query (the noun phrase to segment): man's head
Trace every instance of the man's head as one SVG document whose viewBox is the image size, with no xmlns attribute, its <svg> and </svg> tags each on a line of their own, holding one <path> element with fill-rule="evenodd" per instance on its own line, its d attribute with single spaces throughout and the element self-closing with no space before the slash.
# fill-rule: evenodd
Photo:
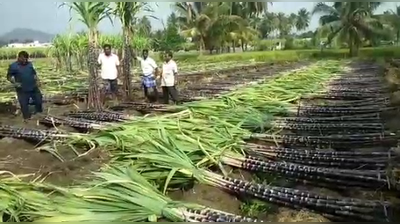
<svg viewBox="0 0 400 224">
<path fill-rule="evenodd" d="M 168 51 L 167 53 L 166 51 L 165 57 L 165 61 L 168 62 L 173 58 L 173 56 L 172 52 Z"/>
<path fill-rule="evenodd" d="M 19 63 L 23 64 L 27 64 L 29 58 L 29 54 L 25 51 L 20 51 L 18 54 L 18 59 L 17 59 Z"/>
<path fill-rule="evenodd" d="M 111 45 L 109 44 L 105 44 L 103 47 L 103 48 L 105 55 L 109 56 L 110 54 L 111 56 Z"/>
<path fill-rule="evenodd" d="M 142 52 L 142 56 L 144 60 L 145 59 L 148 57 L 149 53 L 150 52 L 146 49 L 145 48 Z"/>
</svg>

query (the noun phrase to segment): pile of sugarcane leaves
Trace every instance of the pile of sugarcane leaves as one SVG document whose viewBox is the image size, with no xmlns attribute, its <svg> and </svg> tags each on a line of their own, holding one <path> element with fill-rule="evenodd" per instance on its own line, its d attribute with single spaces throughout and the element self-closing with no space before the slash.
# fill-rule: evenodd
<svg viewBox="0 0 400 224">
<path fill-rule="evenodd" d="M 326 61 L 317 63 L 313 66 L 259 85 L 256 87 L 244 89 L 217 99 L 186 104 L 182 112 L 156 117 L 146 117 L 132 121 L 127 121 L 105 130 L 90 134 L 73 135 L 68 144 L 90 143 L 98 147 L 110 149 L 113 157 L 112 167 L 106 167 L 103 172 L 95 174 L 94 181 L 87 183 L 79 188 L 62 188 L 41 183 L 23 183 L 13 180 L 1 182 L 4 186 L 2 193 L 10 197 L 9 202 L 4 204 L 0 209 L 9 220 L 62 221 L 153 221 L 161 217 L 173 221 L 187 221 L 250 222 L 255 220 L 244 218 L 196 205 L 174 202 L 162 195 L 169 189 L 176 189 L 195 181 L 220 188 L 234 194 L 251 196 L 265 201 L 295 208 L 308 208 L 333 219 L 365 221 L 386 221 L 394 205 L 387 202 L 349 198 L 336 198 L 288 188 L 266 186 L 229 178 L 221 162 L 228 163 L 226 158 L 245 158 L 244 140 L 252 136 L 252 131 L 265 128 L 266 121 L 271 120 L 271 115 L 288 113 L 293 103 L 303 94 L 319 91 L 324 83 L 341 71 L 339 62 Z M 208 170 L 211 166 L 219 168 L 222 174 L 215 173 Z M 29 197 L 34 190 L 36 197 Z M 161 193 L 156 189 L 163 189 Z"/>
</svg>

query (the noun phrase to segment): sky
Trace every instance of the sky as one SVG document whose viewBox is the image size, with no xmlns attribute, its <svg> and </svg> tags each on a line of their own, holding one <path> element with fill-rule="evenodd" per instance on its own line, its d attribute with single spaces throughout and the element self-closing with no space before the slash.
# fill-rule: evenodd
<svg viewBox="0 0 400 224">
<path fill-rule="evenodd" d="M 17 28 L 28 28 L 42 31 L 53 34 L 63 33 L 71 29 L 77 32 L 85 28 L 78 20 L 74 19 L 70 22 L 71 15 L 68 9 L 59 7 L 60 2 L 54 2 L 46 0 L 0 0 L 0 35 Z M 276 12 L 283 12 L 288 14 L 295 13 L 300 9 L 305 8 L 311 11 L 316 2 L 296 2 L 273 2 L 273 6 L 269 6 L 269 11 Z M 159 20 L 151 19 L 152 23 L 154 29 L 159 29 L 163 27 L 162 23 L 172 11 L 171 2 L 150 2 L 155 12 L 152 15 L 160 19 Z M 120 33 L 120 26 L 118 22 L 116 22 L 112 25 L 109 21 L 103 21 L 98 28 L 103 32 L 108 33 Z M 390 9 L 394 9 L 396 5 L 400 5 L 400 2 L 385 2 L 378 11 L 381 12 Z M 310 29 L 315 29 L 318 25 L 318 16 L 313 16 L 310 26 Z"/>
</svg>

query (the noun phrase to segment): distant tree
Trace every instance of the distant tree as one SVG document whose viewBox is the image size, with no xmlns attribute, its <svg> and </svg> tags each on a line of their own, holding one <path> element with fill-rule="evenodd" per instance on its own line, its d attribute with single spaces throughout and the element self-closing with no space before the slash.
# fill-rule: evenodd
<svg viewBox="0 0 400 224">
<path fill-rule="evenodd" d="M 137 31 L 139 34 L 146 35 L 146 36 L 150 35 L 152 27 L 151 24 L 150 20 L 145 16 L 144 16 L 138 20 L 137 25 Z"/>
<path fill-rule="evenodd" d="M 161 50 L 164 50 L 177 51 L 181 49 L 183 43 L 185 43 L 185 38 L 184 38 L 179 34 L 178 27 L 174 25 L 171 25 L 167 27 L 165 31 L 163 40 L 160 42 L 160 46 Z"/>
<path fill-rule="evenodd" d="M 33 39 L 25 39 L 25 40 L 21 42 L 25 44 L 28 43 L 33 43 L 34 42 Z"/>
<path fill-rule="evenodd" d="M 314 36 L 314 32 L 312 31 L 309 31 L 302 33 L 297 36 L 300 38 L 313 38 Z"/>
<path fill-rule="evenodd" d="M 309 11 L 307 9 L 303 8 L 298 11 L 298 12 L 295 24 L 295 26 L 298 31 L 302 31 L 308 28 L 310 23 L 311 15 Z"/>
<path fill-rule="evenodd" d="M 18 39 L 10 39 L 9 42 L 9 44 L 18 43 L 21 41 Z"/>
<path fill-rule="evenodd" d="M 179 20 L 178 19 L 178 18 L 174 12 L 172 13 L 171 13 L 169 17 L 167 19 L 167 26 L 174 26 L 178 27 Z"/>
<path fill-rule="evenodd" d="M 155 31 L 152 36 L 153 38 L 153 46 L 154 50 L 159 51 L 165 51 L 169 50 L 172 51 L 176 51 L 181 50 L 183 45 L 185 42 L 185 38 L 180 35 L 178 23 L 178 18 L 175 13 L 173 13 L 168 17 L 167 21 L 167 25 L 164 29 Z"/>
<path fill-rule="evenodd" d="M 156 51 L 159 51 L 160 49 L 160 43 L 162 40 L 164 36 L 164 30 L 156 30 L 156 31 L 152 33 L 152 36 L 151 34 L 153 40 L 152 43 L 152 49 Z"/>
</svg>

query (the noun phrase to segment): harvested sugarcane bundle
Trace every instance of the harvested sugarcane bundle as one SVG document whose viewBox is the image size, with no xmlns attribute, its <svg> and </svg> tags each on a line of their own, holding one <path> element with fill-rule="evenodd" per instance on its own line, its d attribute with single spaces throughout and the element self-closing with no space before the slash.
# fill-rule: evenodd
<svg viewBox="0 0 400 224">
<path fill-rule="evenodd" d="M 365 158 L 384 159 L 391 158 L 396 159 L 400 154 L 394 149 L 387 150 L 387 152 L 373 152 L 351 151 L 343 151 L 321 150 L 311 150 L 301 149 L 287 148 L 272 146 L 268 146 L 250 143 L 246 143 L 245 148 L 255 152 L 278 153 L 295 155 L 314 156 L 334 157 L 349 158 Z"/>
<path fill-rule="evenodd" d="M 162 104 L 142 103 L 138 102 L 126 102 L 119 105 L 117 106 L 122 107 L 124 107 L 128 109 L 128 108 L 133 110 L 142 111 L 148 111 L 167 112 L 174 112 L 179 111 L 179 107 L 175 106 L 171 106 Z"/>
<path fill-rule="evenodd" d="M 330 102 L 327 100 L 328 102 L 321 104 L 313 102 L 307 102 L 311 105 L 317 107 L 328 105 L 332 108 L 345 107 L 366 107 L 377 106 L 386 107 L 390 106 L 390 104 L 389 100 L 368 100 L 348 101 L 340 101 Z"/>
<path fill-rule="evenodd" d="M 337 148 L 346 148 L 356 146 L 369 146 L 388 145 L 395 146 L 397 143 L 397 137 L 395 133 L 385 132 L 387 133 L 374 133 L 352 134 L 337 134 L 333 135 L 311 136 L 300 136 L 293 134 L 280 135 L 264 134 L 260 134 L 254 133 L 247 139 L 252 140 L 258 140 L 268 142 L 275 143 L 292 146 L 312 146 L 325 147 L 327 146 Z"/>
<path fill-rule="evenodd" d="M 85 130 L 93 130 L 97 129 L 98 130 L 103 128 L 107 125 L 106 123 L 90 120 L 79 118 L 61 117 L 47 116 L 38 122 L 49 127 L 52 127 L 62 125 Z"/>
<path fill-rule="evenodd" d="M 217 210 L 211 209 L 205 208 L 207 209 L 200 210 L 192 209 L 188 209 L 184 212 L 184 216 L 187 217 L 187 221 L 208 222 L 262 222 L 255 219 L 249 218 L 244 217 L 219 211 Z"/>
<path fill-rule="evenodd" d="M 377 104 L 388 103 L 390 102 L 390 98 L 386 96 L 387 97 L 380 97 L 382 98 L 377 97 L 371 98 L 358 99 L 354 100 L 347 100 L 337 101 L 333 100 L 332 102 L 328 99 L 325 100 L 324 102 L 326 106 L 328 104 L 333 107 L 335 106 L 339 106 L 343 104 L 349 104 L 354 106 L 371 105 Z M 314 96 L 312 95 L 304 98 L 302 96 L 301 100 L 307 100 L 310 102 L 316 103 L 312 97 Z"/>
<path fill-rule="evenodd" d="M 303 107 L 299 107 L 299 111 L 298 115 L 301 116 L 310 115 L 321 116 L 336 117 L 349 115 L 368 114 L 379 113 L 392 110 L 396 110 L 398 108 L 394 107 L 383 107 L 377 106 L 361 108 L 362 107 L 346 107 L 338 108 L 326 106 L 327 107 L 316 107 L 310 106 L 306 107 L 302 106 Z"/>
<path fill-rule="evenodd" d="M 367 94 L 375 94 L 373 93 L 382 94 L 387 94 L 388 92 L 388 90 L 382 89 L 366 89 L 366 88 L 361 91 L 354 89 L 339 89 L 341 88 L 334 89 L 330 88 L 329 91 L 330 94 L 341 93 L 353 94 L 357 94 L 361 92 Z"/>
<path fill-rule="evenodd" d="M 328 85 L 334 88 L 342 88 L 344 86 L 348 88 L 353 87 L 365 87 L 374 86 L 378 85 L 375 83 L 371 83 L 363 81 L 356 81 L 354 80 L 350 81 L 344 80 L 346 81 L 334 81 L 329 83 Z"/>
<path fill-rule="evenodd" d="M 361 220 L 381 220 L 387 218 L 384 213 L 382 207 L 392 208 L 391 203 L 366 200 L 365 201 L 348 198 L 334 198 L 322 195 L 313 194 L 309 192 L 303 192 L 288 188 L 282 189 L 273 186 L 257 185 L 242 181 L 224 178 L 222 175 L 216 174 L 200 168 L 196 165 L 203 157 L 199 158 L 198 150 L 191 150 L 181 146 L 175 145 L 167 131 L 161 131 L 161 138 L 150 142 L 151 145 L 144 150 L 137 148 L 128 157 L 135 160 L 135 166 L 145 178 L 165 182 L 162 180 L 170 178 L 169 177 L 172 170 L 175 176 L 175 183 L 183 181 L 182 178 L 194 178 L 200 182 L 206 184 L 220 188 L 232 193 L 258 198 L 264 201 L 299 209 L 303 208 L 307 208 L 320 213 L 333 215 L 336 217 L 346 217 L 347 221 L 352 220 L 360 221 Z M 147 164 L 152 163 L 158 169 L 149 170 Z M 226 156 L 222 152 L 222 160 L 215 163 L 225 162 Z M 346 170 L 343 175 L 348 175 Z M 219 155 L 218 157 L 221 158 L 220 154 L 213 152 Z M 205 150 L 213 150 L 202 148 Z"/>
<path fill-rule="evenodd" d="M 388 87 L 386 86 L 382 86 L 382 83 L 371 83 L 359 82 L 355 83 L 343 82 L 330 82 L 332 83 L 328 83 L 329 89 L 330 90 L 344 90 L 344 91 L 357 89 L 358 88 L 363 88 L 358 90 L 361 91 L 368 90 L 366 91 L 375 90 L 388 90 Z M 340 83 L 343 83 L 341 86 Z"/>
<path fill-rule="evenodd" d="M 374 94 L 356 93 L 326 93 L 328 94 L 315 95 L 308 97 L 314 99 L 318 99 L 323 100 L 321 99 L 332 100 L 357 100 L 370 99 L 387 97 L 383 94 Z M 306 97 L 302 97 L 306 99 L 308 98 Z"/>
<path fill-rule="evenodd" d="M 384 128 L 383 124 L 377 123 L 320 123 L 300 123 L 278 122 L 273 122 L 272 126 L 275 128 L 280 129 L 292 130 L 310 132 L 312 131 L 320 133 L 328 133 L 328 132 L 332 133 L 349 132 L 351 131 L 359 133 L 364 132 L 362 133 L 371 132 L 375 133 L 383 130 Z"/>
<path fill-rule="evenodd" d="M 144 221 L 149 221 L 156 222 L 160 217 L 170 221 L 181 222 L 260 222 L 260 221 L 216 210 L 200 205 L 172 201 L 171 199 L 163 195 L 153 184 L 149 182 L 132 167 L 112 167 L 104 172 L 95 174 L 95 178 L 88 188 L 84 188 L 65 190 L 64 195 L 58 197 L 54 204 L 55 211 L 38 213 L 45 218 L 34 220 L 38 222 L 62 222 L 69 221 L 73 222 L 86 221 L 118 221 L 122 222 L 127 221 L 137 222 Z"/>
<path fill-rule="evenodd" d="M 305 165 L 321 167 L 334 167 L 344 169 L 370 170 L 384 170 L 391 166 L 389 158 L 373 159 L 362 159 L 358 158 L 356 159 L 352 158 L 330 157 L 323 156 L 305 155 L 298 155 L 282 154 L 262 152 L 252 151 L 248 150 L 248 154 L 254 156 L 268 159 L 300 164 Z"/>
<path fill-rule="evenodd" d="M 294 122 L 305 123 L 312 123 L 310 124 L 319 123 L 325 123 L 350 122 L 365 123 L 369 124 L 371 123 L 376 124 L 380 124 L 382 123 L 380 118 L 375 116 L 376 117 L 371 117 L 345 116 L 342 116 L 338 117 L 275 117 L 276 122 L 285 122 L 290 123 Z"/>
<path fill-rule="evenodd" d="M 84 111 L 80 111 L 76 112 L 66 113 L 65 115 L 69 117 L 77 118 L 81 118 L 89 120 L 93 120 L 107 122 L 119 122 L 128 120 L 132 119 L 132 118 L 122 113 L 104 111 L 104 112 Z"/>
<path fill-rule="evenodd" d="M 310 105 L 303 105 L 299 106 L 300 109 L 305 110 L 309 109 L 312 110 L 318 109 L 323 110 L 335 110 L 333 111 L 340 110 L 367 110 L 378 109 L 382 107 L 382 104 L 381 104 L 374 102 L 375 104 L 368 106 L 361 106 L 360 103 L 357 103 L 353 105 L 345 106 L 339 104 L 319 105 L 312 104 Z"/>
<path fill-rule="evenodd" d="M 60 141 L 65 139 L 66 138 L 70 137 L 70 135 L 62 133 L 62 132 L 46 130 L 34 129 L 21 128 L 10 126 L 0 126 L 0 137 L 7 137 L 21 139 L 35 141 L 39 142 L 48 141 Z"/>
<path fill-rule="evenodd" d="M 387 212 L 390 210 L 392 205 L 388 202 L 372 201 L 347 198 L 337 198 L 318 195 L 308 192 L 286 188 L 266 186 L 267 185 L 254 184 L 240 180 L 223 177 L 214 177 L 216 182 L 222 187 L 229 191 L 240 194 L 244 194 L 274 203 L 283 205 L 294 208 L 305 208 L 336 216 L 346 217 L 354 220 L 365 221 L 387 220 L 388 216 Z"/>
<path fill-rule="evenodd" d="M 251 171 L 264 172 L 275 172 L 287 177 L 291 177 L 308 180 L 328 183 L 332 184 L 340 184 L 341 186 L 360 187 L 371 189 L 379 189 L 384 188 L 387 190 L 393 189 L 398 190 L 400 186 L 397 180 L 391 181 L 393 178 L 380 171 L 372 171 L 370 170 L 366 171 L 324 168 L 309 166 L 285 162 L 266 161 L 259 158 L 248 156 L 244 157 L 228 155 L 222 158 L 223 163 L 233 166 L 246 169 Z M 336 186 L 332 186 L 334 189 Z"/>
</svg>

